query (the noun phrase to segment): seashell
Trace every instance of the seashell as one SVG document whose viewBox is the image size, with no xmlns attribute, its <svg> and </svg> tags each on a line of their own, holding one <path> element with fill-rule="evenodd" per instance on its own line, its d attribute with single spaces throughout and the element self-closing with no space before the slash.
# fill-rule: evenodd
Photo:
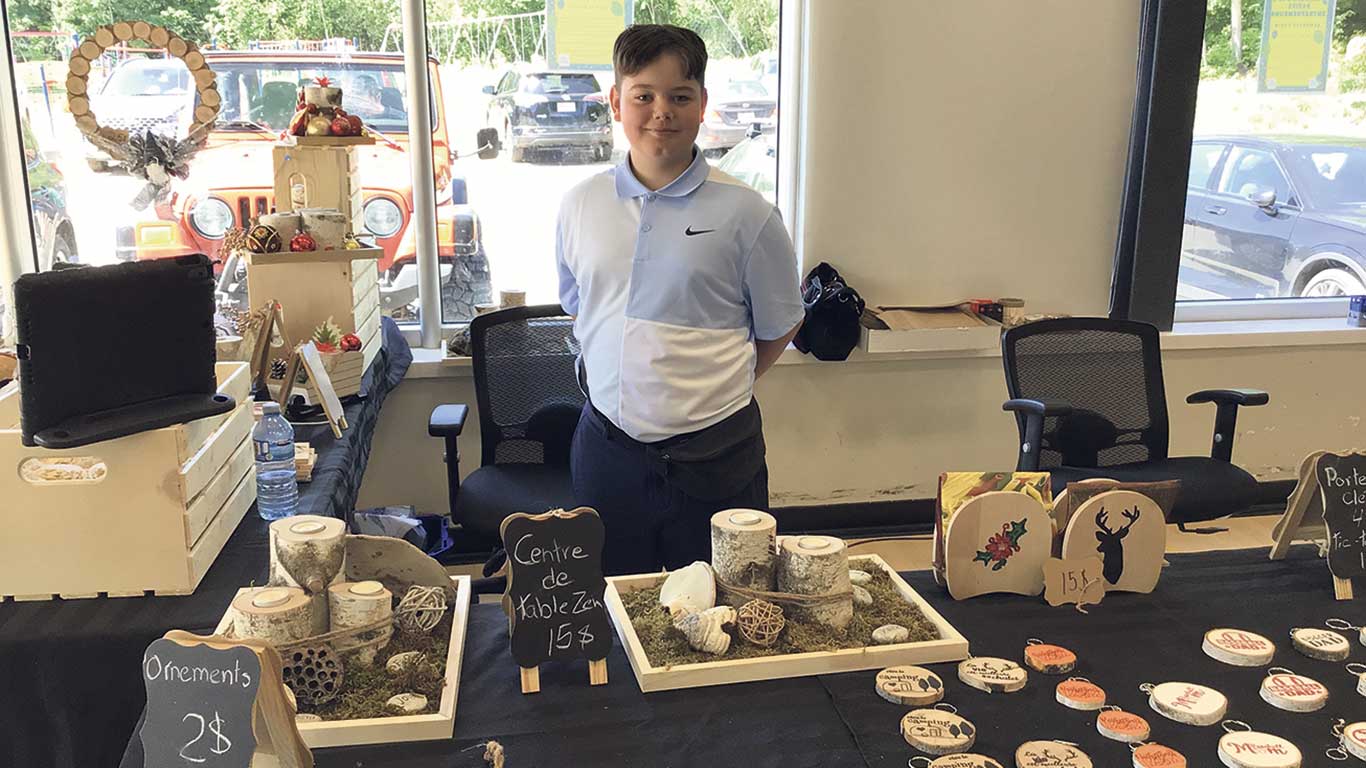
<svg viewBox="0 0 1366 768">
<path fill-rule="evenodd" d="M 854 604 L 858 606 L 871 606 L 873 603 L 873 598 L 870 592 L 866 589 L 860 586 L 852 586 Z"/>
<path fill-rule="evenodd" d="M 389 658 L 386 664 L 386 670 L 392 674 L 397 674 L 403 671 L 407 667 L 416 665 L 425 660 L 425 654 L 420 651 L 410 651 L 396 654 Z"/>
<path fill-rule="evenodd" d="M 716 606 L 716 589 L 714 573 L 710 565 L 703 561 L 698 561 L 669 574 L 661 588 L 660 603 L 677 621 L 682 615 L 709 610 Z"/>
<path fill-rule="evenodd" d="M 717 606 L 706 610 L 684 614 L 675 618 L 674 625 L 688 640 L 690 647 L 696 650 L 715 655 L 722 655 L 730 648 L 731 636 L 724 630 L 724 625 L 735 623 L 737 616 L 736 610 L 730 606 Z"/>
<path fill-rule="evenodd" d="M 850 569 L 849 574 L 851 584 L 859 586 L 865 586 L 871 583 L 873 579 L 872 575 L 866 571 L 855 569 Z"/>
<path fill-rule="evenodd" d="M 874 629 L 871 634 L 872 642 L 878 645 L 887 645 L 907 642 L 909 638 L 910 632 L 906 627 L 894 624 L 887 624 Z"/>
<path fill-rule="evenodd" d="M 427 705 L 427 698 L 421 694 L 409 693 L 402 693 L 389 698 L 386 703 L 386 708 L 396 709 L 406 713 L 414 713 L 419 712 L 425 709 Z"/>
</svg>

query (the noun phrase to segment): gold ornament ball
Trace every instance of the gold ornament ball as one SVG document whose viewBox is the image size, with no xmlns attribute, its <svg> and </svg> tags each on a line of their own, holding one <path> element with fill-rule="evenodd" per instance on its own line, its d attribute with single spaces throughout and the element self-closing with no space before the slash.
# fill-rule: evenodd
<svg viewBox="0 0 1366 768">
<path fill-rule="evenodd" d="M 306 135 L 311 136 L 326 136 L 330 135 L 330 121 L 325 117 L 320 115 L 310 118 L 306 126 Z"/>
</svg>

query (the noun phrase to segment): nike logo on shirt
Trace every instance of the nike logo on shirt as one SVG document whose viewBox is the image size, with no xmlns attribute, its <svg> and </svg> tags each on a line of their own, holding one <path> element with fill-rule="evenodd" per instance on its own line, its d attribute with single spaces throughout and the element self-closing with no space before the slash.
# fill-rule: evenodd
<svg viewBox="0 0 1366 768">
<path fill-rule="evenodd" d="M 685 229 L 685 236 L 693 236 L 702 234 L 711 233 L 715 231 L 715 229 L 694 230 L 690 226 Z"/>
</svg>

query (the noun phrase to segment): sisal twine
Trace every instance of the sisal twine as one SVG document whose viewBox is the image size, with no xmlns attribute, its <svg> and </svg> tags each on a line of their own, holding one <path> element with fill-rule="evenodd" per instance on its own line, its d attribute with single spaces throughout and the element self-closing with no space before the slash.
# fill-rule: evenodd
<svg viewBox="0 0 1366 768">
<path fill-rule="evenodd" d="M 350 641 L 358 638 L 366 633 L 381 629 L 393 621 L 389 616 L 371 623 L 351 628 L 321 634 L 290 643 L 278 645 L 277 649 L 281 654 L 294 650 L 326 643 L 333 646 L 334 650 L 339 653 L 380 645 L 387 640 L 382 633 L 367 641 L 360 641 L 346 646 L 334 641 Z"/>
<path fill-rule="evenodd" d="M 799 608 L 811 608 L 840 603 L 852 600 L 852 589 L 844 590 L 818 595 L 804 595 L 794 593 L 758 590 L 732 585 L 717 576 L 716 584 L 722 592 L 742 597 L 748 600 L 764 600 L 778 605 Z"/>
</svg>

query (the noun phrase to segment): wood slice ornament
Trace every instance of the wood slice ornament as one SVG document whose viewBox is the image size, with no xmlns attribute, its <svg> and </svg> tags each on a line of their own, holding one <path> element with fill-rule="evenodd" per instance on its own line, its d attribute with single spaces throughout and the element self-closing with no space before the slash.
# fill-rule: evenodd
<svg viewBox="0 0 1366 768">
<path fill-rule="evenodd" d="M 1302 764 L 1302 753 L 1293 743 L 1281 737 L 1251 730 L 1246 724 L 1236 721 L 1231 721 L 1224 724 L 1227 733 L 1219 740 L 1218 755 L 1222 763 L 1229 768 L 1299 768 Z"/>
<path fill-rule="evenodd" d="M 1214 725 L 1222 720 L 1227 710 L 1228 700 L 1221 692 L 1205 686 L 1182 682 L 1167 682 L 1155 686 L 1145 685 L 1140 687 L 1149 697 L 1149 706 L 1155 711 L 1171 720 L 1189 725 L 1204 726 Z"/>
<path fill-rule="evenodd" d="M 1048 644 L 1036 639 L 1030 639 L 1024 650 L 1024 658 L 1026 665 L 1038 672 L 1049 675 L 1060 675 L 1069 673 L 1075 669 L 1078 659 L 1075 653 L 1070 650 L 1057 645 Z"/>
<path fill-rule="evenodd" d="M 895 704 L 911 706 L 926 706 L 941 701 L 945 694 L 943 682 L 934 672 L 919 666 L 897 666 L 881 670 L 876 676 L 875 685 L 878 695 L 884 699 Z"/>
<path fill-rule="evenodd" d="M 1331 618 L 1325 621 L 1325 625 L 1334 629 L 1346 632 L 1357 632 L 1359 641 L 1364 646 L 1366 646 L 1366 627 L 1362 627 L 1356 626 L 1345 620 L 1340 618 Z"/>
<path fill-rule="evenodd" d="M 1040 740 L 1025 742 L 1016 751 L 1016 768 L 1038 768 L 1044 766 L 1051 768 L 1092 768 L 1093 764 L 1090 758 L 1075 745 L 1059 741 Z"/>
<path fill-rule="evenodd" d="M 973 657 L 959 663 L 957 670 L 960 681 L 974 688 L 990 693 L 1000 692 L 1007 693 L 1018 691 L 1026 686 L 1028 679 L 1028 672 L 1018 663 L 1005 659 L 990 657 Z"/>
<path fill-rule="evenodd" d="M 820 598 L 809 605 L 793 605 L 790 612 L 793 618 L 815 622 L 836 629 L 844 629 L 853 619 L 853 600 L 846 545 L 841 539 L 827 536 L 790 536 L 783 538 L 779 545 L 777 572 L 777 591 Z"/>
<path fill-rule="evenodd" d="M 1353 663 L 1345 666 L 1349 673 L 1357 676 L 1358 680 L 1356 691 L 1362 696 L 1366 696 L 1366 664 Z"/>
<path fill-rule="evenodd" d="M 1185 756 L 1173 749 L 1164 745 L 1156 743 L 1147 743 L 1136 746 L 1133 751 L 1133 768 L 1186 768 L 1188 764 Z"/>
<path fill-rule="evenodd" d="M 907 763 L 912 768 L 1004 768 L 1001 764 L 992 758 L 972 753 L 960 753 L 942 756 L 932 759 L 921 756 L 912 757 Z"/>
<path fill-rule="evenodd" d="M 1051 517 L 1039 501 L 1026 494 L 1004 491 L 991 491 L 975 497 L 963 504 L 950 520 L 945 535 L 945 581 L 951 596 L 957 601 L 993 592 L 1037 596 L 1044 591 L 1043 565 L 1051 555 Z"/>
<path fill-rule="evenodd" d="M 1366 721 L 1342 725 L 1340 737 L 1342 748 L 1346 753 L 1360 760 L 1366 761 Z"/>
<path fill-rule="evenodd" d="M 1059 683 L 1055 689 L 1055 697 L 1058 702 L 1069 708 L 1084 711 L 1097 711 L 1106 705 L 1106 693 L 1101 687 L 1083 678 L 1071 678 Z"/>
<path fill-rule="evenodd" d="M 1154 589 L 1160 577 L 1166 548 L 1166 524 L 1161 508 L 1150 498 L 1132 491 L 1117 490 L 1099 494 L 1081 505 L 1071 519 L 1063 537 L 1062 556 L 1064 560 L 1080 559 L 1098 553 L 1102 561 L 1102 573 L 1106 590 L 1147 593 Z"/>
<path fill-rule="evenodd" d="M 902 736 L 909 745 L 922 752 L 932 755 L 943 755 L 963 752 L 971 748 L 976 738 L 976 727 L 966 719 L 960 716 L 952 706 L 942 704 L 933 708 L 917 709 L 906 714 L 901 721 Z"/>
<path fill-rule="evenodd" d="M 1263 666 L 1270 663 L 1275 654 L 1275 645 L 1266 637 L 1239 629 L 1227 628 L 1210 629 L 1205 635 L 1202 644 L 1202 649 L 1205 654 L 1221 662 L 1235 666 L 1248 667 Z"/>
<path fill-rule="evenodd" d="M 1313 628 L 1295 628 L 1290 631 L 1292 647 L 1303 655 L 1316 660 L 1339 661 L 1347 659 L 1351 653 L 1351 643 L 1346 637 L 1333 630 Z"/>
<path fill-rule="evenodd" d="M 1329 693 L 1326 687 L 1315 680 L 1295 674 L 1290 670 L 1282 668 L 1273 668 L 1261 684 L 1260 695 L 1263 700 L 1275 707 L 1292 712 L 1312 712 L 1323 708 L 1328 701 Z"/>
<path fill-rule="evenodd" d="M 1123 710 L 1115 705 L 1104 706 L 1097 718 L 1097 732 L 1109 739 L 1130 744 L 1140 744 L 1146 741 L 1151 734 L 1151 728 L 1147 720 L 1140 716 Z"/>
</svg>

